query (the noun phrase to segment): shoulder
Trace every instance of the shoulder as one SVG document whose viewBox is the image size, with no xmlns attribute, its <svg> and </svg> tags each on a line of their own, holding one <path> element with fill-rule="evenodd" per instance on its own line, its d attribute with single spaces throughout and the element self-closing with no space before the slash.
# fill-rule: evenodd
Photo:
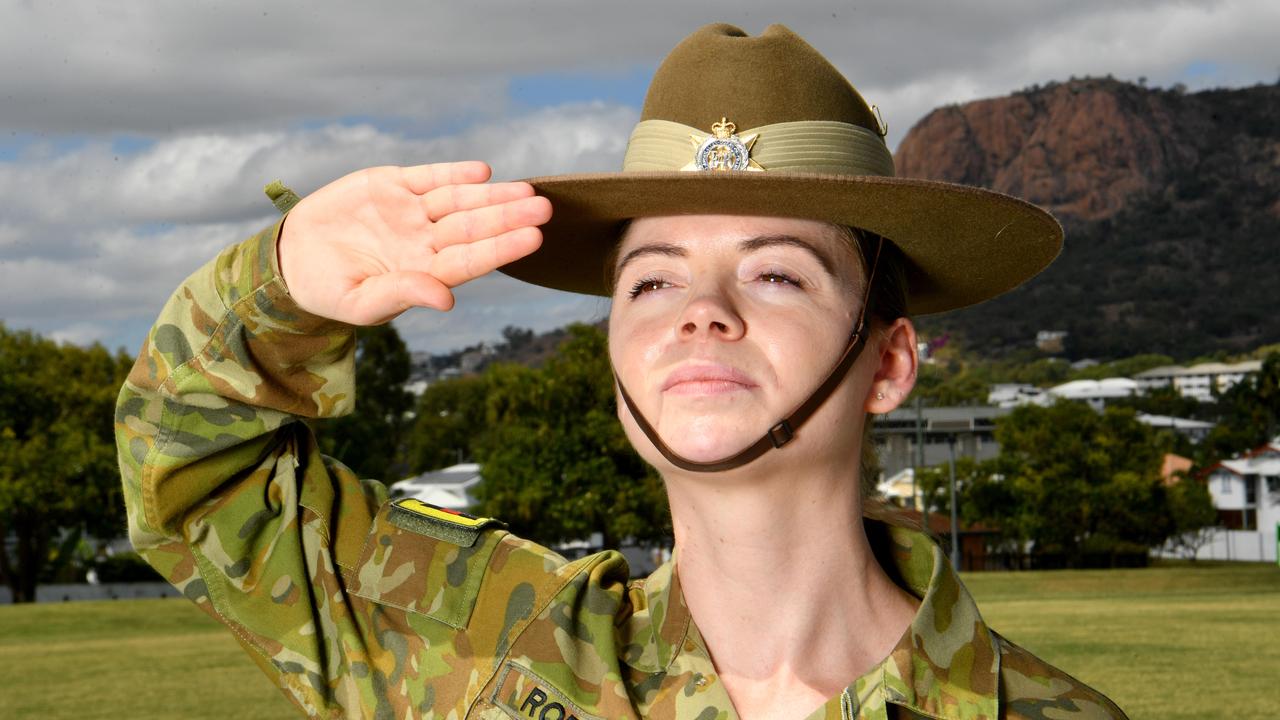
<svg viewBox="0 0 1280 720">
<path fill-rule="evenodd" d="M 413 501 L 400 500 L 384 504 L 376 516 L 355 564 L 346 570 L 352 594 L 376 604 L 427 617 L 457 631 L 489 638 L 495 648 L 507 644 L 550 605 L 579 605 L 585 596 L 593 608 L 612 605 L 615 613 L 622 603 L 600 602 L 600 595 L 620 599 L 627 575 L 626 564 L 616 553 L 602 553 L 570 563 L 551 549 L 509 534 L 499 520 L 479 518 Z"/>
<path fill-rule="evenodd" d="M 1002 718 L 1052 718 L 1066 720 L 1119 719 L 1128 720 L 1123 711 L 1104 695 L 1063 671 L 1045 662 L 1028 651 L 996 633 L 992 632 L 1000 651 L 1000 689 Z"/>
</svg>

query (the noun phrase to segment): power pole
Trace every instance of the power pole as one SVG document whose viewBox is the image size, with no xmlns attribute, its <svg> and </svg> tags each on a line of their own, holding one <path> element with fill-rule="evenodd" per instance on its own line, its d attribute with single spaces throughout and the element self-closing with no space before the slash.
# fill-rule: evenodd
<svg viewBox="0 0 1280 720">
<path fill-rule="evenodd" d="M 951 562 L 956 571 L 960 571 L 960 563 L 961 557 L 960 553 L 958 527 L 958 507 L 955 468 L 956 461 L 955 450 L 956 438 L 954 434 L 948 437 L 949 451 L 950 509 L 951 555 Z"/>
<path fill-rule="evenodd" d="M 916 462 L 912 477 L 912 501 L 914 505 L 918 497 L 918 476 L 924 466 L 924 425 L 922 409 L 922 399 L 918 394 L 915 399 L 916 423 Z M 929 528 L 928 523 L 928 505 L 927 498 L 920 498 L 923 530 L 927 533 Z"/>
</svg>

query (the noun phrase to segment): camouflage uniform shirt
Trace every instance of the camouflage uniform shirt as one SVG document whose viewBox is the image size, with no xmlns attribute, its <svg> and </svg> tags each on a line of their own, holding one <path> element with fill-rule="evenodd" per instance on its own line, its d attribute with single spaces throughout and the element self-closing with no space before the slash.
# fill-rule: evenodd
<svg viewBox="0 0 1280 720">
<path fill-rule="evenodd" d="M 293 303 L 275 266 L 278 225 L 224 252 L 186 281 L 167 303 L 119 397 L 116 425 L 131 537 L 138 550 L 190 600 L 229 628 L 257 663 L 305 714 L 328 718 L 517 718 L 527 720 L 650 718 L 725 720 L 737 716 L 680 592 L 673 562 L 635 583 L 622 556 L 609 550 L 572 562 L 499 528 L 436 517 L 429 511 L 388 503 L 383 484 L 362 480 L 322 454 L 303 418 L 331 417 L 350 410 L 354 399 L 352 328 L 309 315 Z M 891 575 L 920 600 L 918 615 L 890 655 L 820 708 L 796 708 L 810 718 L 1123 718 L 1107 699 L 989 630 L 940 550 L 920 534 L 883 526 L 870 528 Z"/>
</svg>

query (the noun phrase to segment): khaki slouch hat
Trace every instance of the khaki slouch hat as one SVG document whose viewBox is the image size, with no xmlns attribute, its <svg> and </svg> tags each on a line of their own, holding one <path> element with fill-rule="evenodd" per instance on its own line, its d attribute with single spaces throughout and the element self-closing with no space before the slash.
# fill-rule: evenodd
<svg viewBox="0 0 1280 720">
<path fill-rule="evenodd" d="M 904 257 L 909 311 L 916 315 L 964 307 L 1006 292 L 1043 270 L 1061 251 L 1062 227 L 1045 211 L 1021 200 L 987 189 L 895 176 L 892 156 L 885 144 L 877 115 L 848 81 L 821 54 L 785 26 L 773 25 L 755 38 L 728 24 L 703 26 L 674 48 L 655 73 L 620 172 L 528 178 L 537 193 L 550 199 L 554 209 L 541 250 L 501 269 L 517 279 L 570 292 L 609 295 L 604 266 L 626 221 L 637 217 L 690 214 L 737 214 L 806 218 L 865 229 L 892 242 Z"/>
</svg>

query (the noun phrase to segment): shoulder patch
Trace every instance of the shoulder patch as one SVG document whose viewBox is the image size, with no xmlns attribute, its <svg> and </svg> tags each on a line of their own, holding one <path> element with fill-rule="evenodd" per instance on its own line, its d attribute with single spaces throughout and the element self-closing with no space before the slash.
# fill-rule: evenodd
<svg viewBox="0 0 1280 720">
<path fill-rule="evenodd" d="M 527 668 L 508 661 L 501 677 L 492 694 L 491 702 L 511 716 L 520 720 L 603 720 L 597 716 L 586 713 L 563 693 Z"/>
<path fill-rule="evenodd" d="M 406 498 L 392 502 L 388 519 L 395 526 L 462 547 L 473 547 L 482 530 L 488 527 L 505 527 L 504 523 L 492 518 L 477 517 L 463 512 L 439 507 L 414 498 Z"/>
</svg>

